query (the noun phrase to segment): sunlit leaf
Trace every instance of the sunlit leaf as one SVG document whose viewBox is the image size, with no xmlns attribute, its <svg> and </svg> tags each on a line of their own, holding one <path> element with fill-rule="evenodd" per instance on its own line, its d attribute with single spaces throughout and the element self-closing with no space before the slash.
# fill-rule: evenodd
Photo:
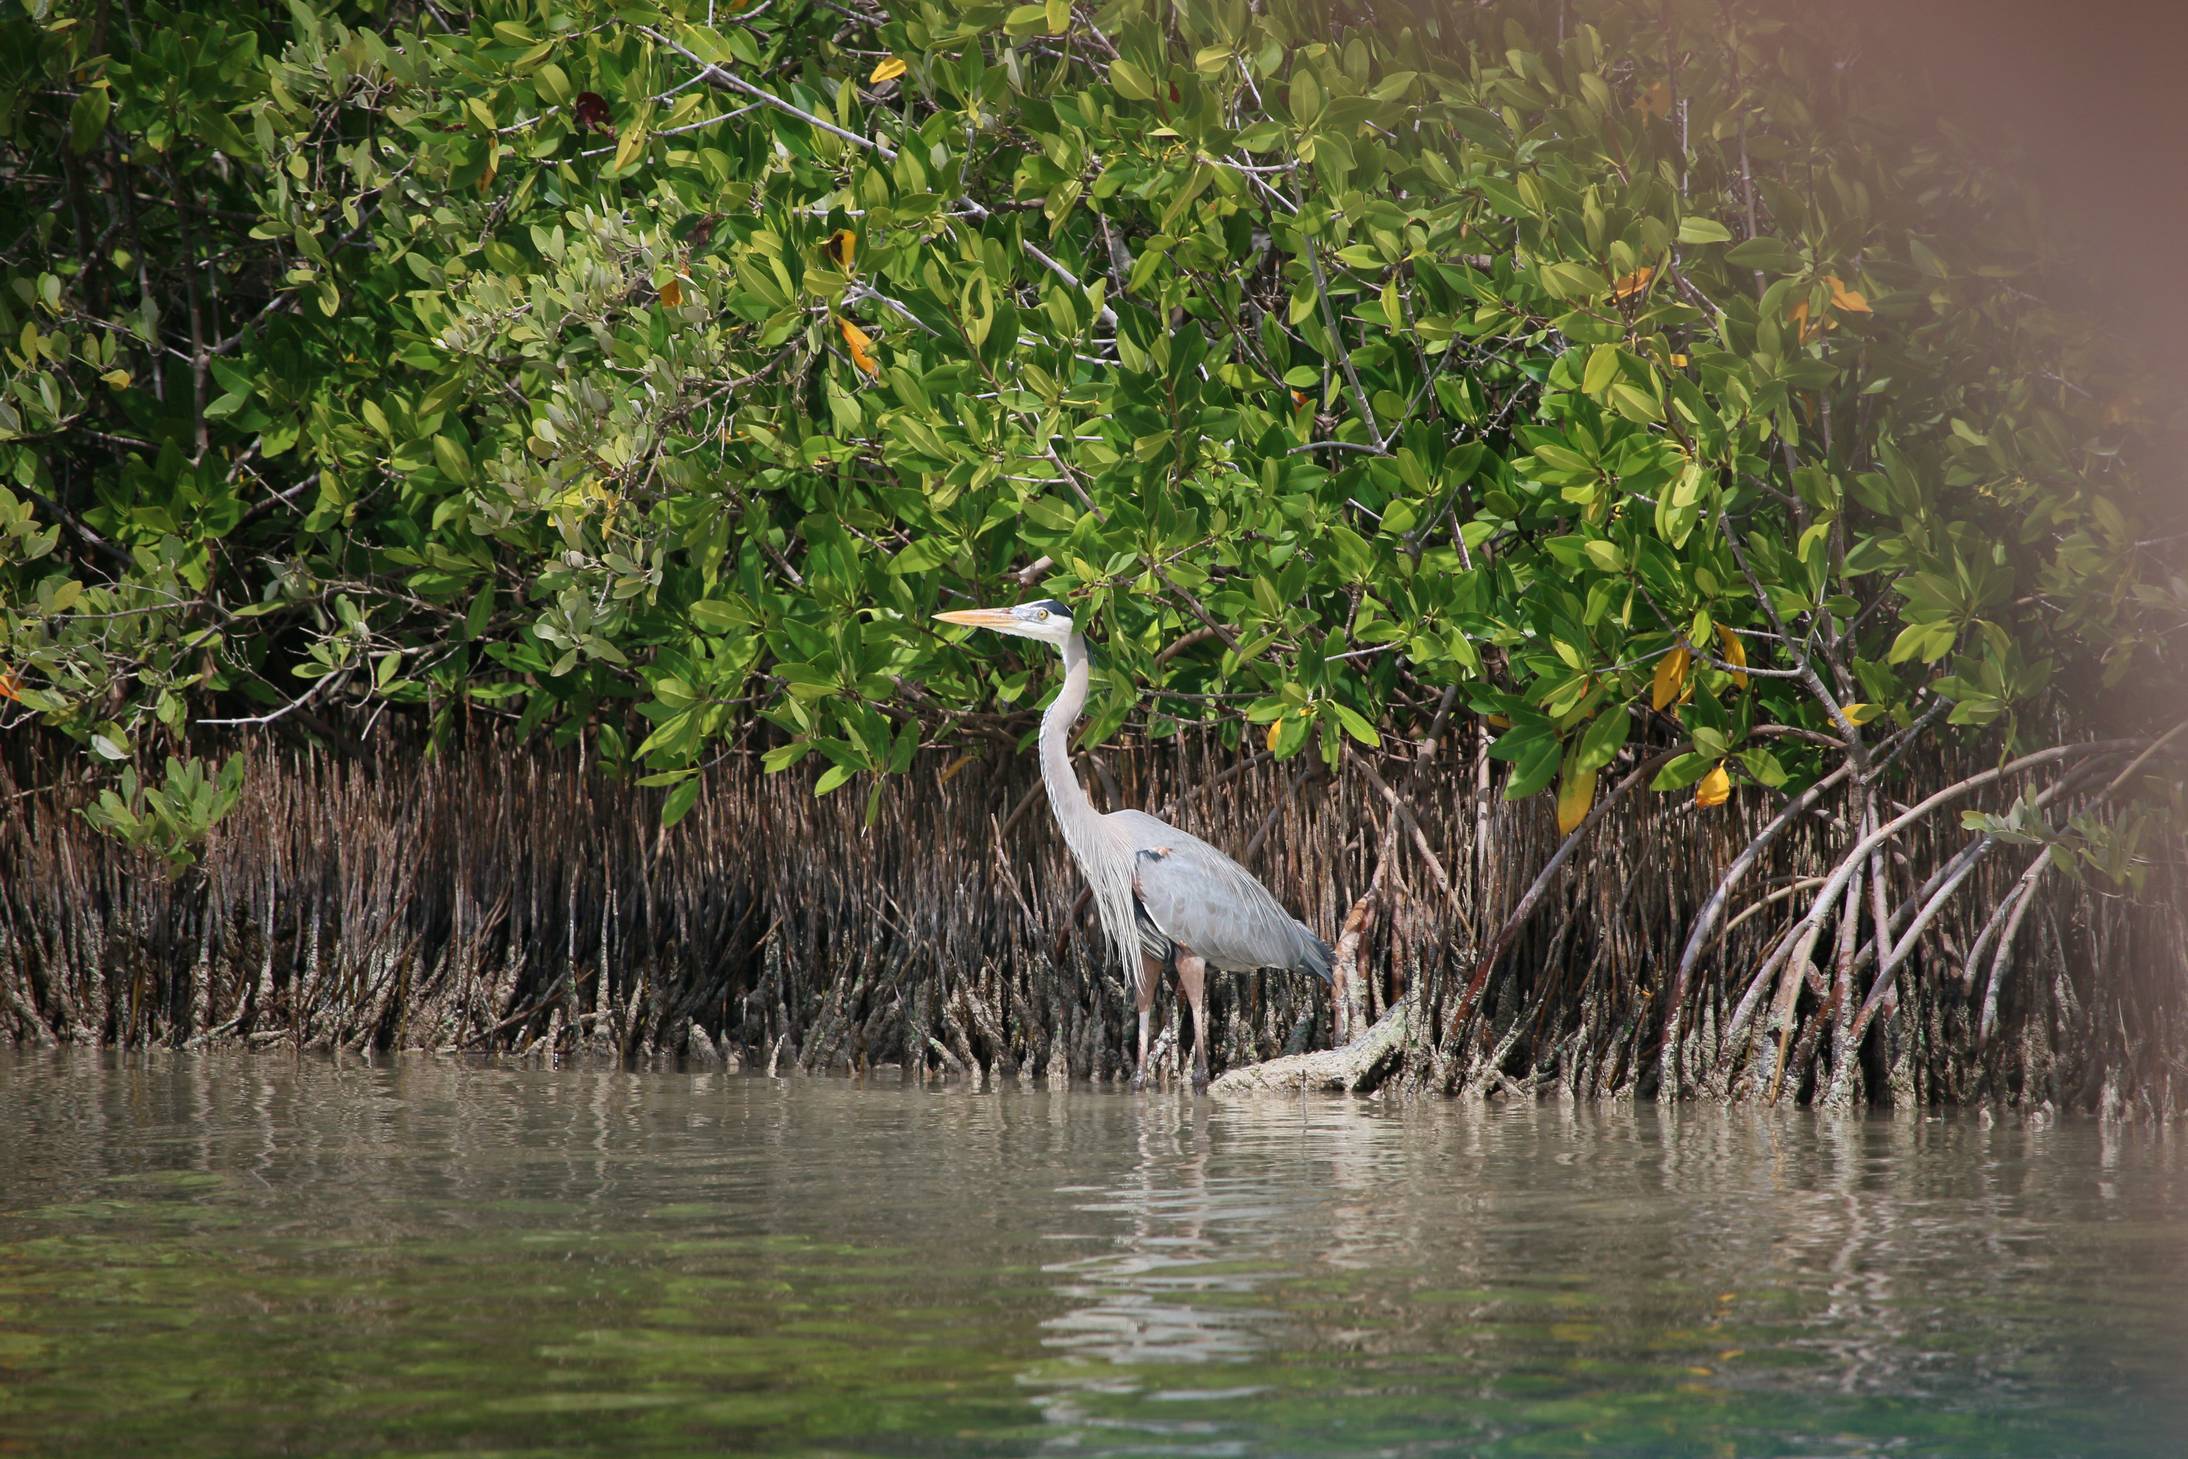
<svg viewBox="0 0 2188 1459">
<path fill-rule="evenodd" d="M 1695 785 L 1695 802 L 1697 806 L 1706 809 L 1723 804 L 1730 796 L 1731 786 L 1729 776 L 1724 766 L 1719 764 L 1702 777 Z"/>
<path fill-rule="evenodd" d="M 1152 80 L 1145 71 L 1128 59 L 1120 57 L 1111 63 L 1110 70 L 1111 83 L 1119 95 L 1129 100 L 1142 101 L 1151 100 L 1154 93 Z"/>
<path fill-rule="evenodd" d="M 870 84 L 879 84 L 894 80 L 904 75 L 908 70 L 908 63 L 903 59 L 894 55 L 887 55 L 873 67 L 869 77 Z"/>
<path fill-rule="evenodd" d="M 1593 348 L 1584 367 L 1581 385 L 1583 393 L 1593 396 L 1600 396 L 1616 377 L 1619 366 L 1619 352 L 1614 345 L 1602 344 Z"/>
<path fill-rule="evenodd" d="M 613 159 L 613 166 L 616 171 L 624 171 L 636 163 L 644 154 L 648 137 L 647 129 L 642 122 L 633 121 L 621 129 Z"/>
<path fill-rule="evenodd" d="M 1380 735 L 1371 721 L 1349 706 L 1334 702 L 1330 705 L 1346 733 L 1358 742 L 1370 748 L 1379 748 L 1381 743 Z"/>
<path fill-rule="evenodd" d="M 664 828 L 674 826 L 685 816 L 696 803 L 702 784 L 696 775 L 675 787 L 665 798 L 661 815 L 661 823 Z"/>
</svg>

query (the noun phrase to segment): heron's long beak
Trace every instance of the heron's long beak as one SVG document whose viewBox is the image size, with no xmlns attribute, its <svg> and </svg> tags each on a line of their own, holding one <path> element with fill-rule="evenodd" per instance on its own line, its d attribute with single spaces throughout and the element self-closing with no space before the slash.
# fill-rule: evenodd
<svg viewBox="0 0 2188 1459">
<path fill-rule="evenodd" d="M 958 625 L 1008 631 L 1017 628 L 1019 621 L 1013 613 L 1006 609 L 977 608 L 941 612 L 934 615 L 936 620 Z"/>
</svg>

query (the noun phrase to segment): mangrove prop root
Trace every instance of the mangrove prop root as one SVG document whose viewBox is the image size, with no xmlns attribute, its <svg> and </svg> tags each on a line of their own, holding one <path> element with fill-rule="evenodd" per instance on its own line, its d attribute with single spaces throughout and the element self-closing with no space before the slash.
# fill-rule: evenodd
<svg viewBox="0 0 2188 1459">
<path fill-rule="evenodd" d="M 518 744 L 482 727 L 434 753 L 391 731 L 350 757 L 248 737 L 246 793 L 190 869 L 178 874 L 100 834 L 76 811 L 90 793 L 68 748 L 28 736 L 0 748 L 0 1037 L 25 1044 L 236 1045 L 665 1059 L 781 1072 L 849 1070 L 968 1081 L 1126 1079 L 1132 1071 L 1133 1003 L 1097 936 L 1071 916 L 1082 886 L 1045 814 L 1011 815 L 1038 787 L 1031 765 L 933 755 L 885 783 L 870 826 L 860 788 L 818 799 L 798 772 L 769 777 L 741 753 L 709 769 L 690 814 L 664 831 L 659 793 L 601 772 L 586 752 Z M 1443 722 L 1413 755 L 1315 773 L 1199 735 L 1109 747 L 1104 805 L 1175 806 L 1181 823 L 1241 856 L 1311 926 L 1342 941 L 1354 1043 L 1246 1074 L 1332 1022 L 1321 986 L 1277 973 L 1211 979 L 1208 1053 L 1224 1087 L 1452 1089 L 1505 1098 L 1553 1088 L 1588 1096 L 2003 1100 L 2165 1116 L 2188 1096 L 2188 872 L 2155 857 L 2139 899 L 1986 854 L 1944 806 L 2000 809 L 2028 790 L 2084 807 L 2151 743 L 2114 741 L 1987 768 L 1909 750 L 1866 824 L 1856 785 L 1831 783 L 1793 815 L 1752 789 L 1711 810 L 1643 789 L 1654 762 L 1632 750 L 1576 835 L 1560 839 L 1547 798 L 1504 802 L 1473 725 L 1450 724 L 1469 753 L 1436 756 Z M 1721 901 L 1736 872 L 1771 889 L 1735 917 Z M 1176 994 L 1164 988 L 1156 1026 L 1176 1028 Z"/>
</svg>

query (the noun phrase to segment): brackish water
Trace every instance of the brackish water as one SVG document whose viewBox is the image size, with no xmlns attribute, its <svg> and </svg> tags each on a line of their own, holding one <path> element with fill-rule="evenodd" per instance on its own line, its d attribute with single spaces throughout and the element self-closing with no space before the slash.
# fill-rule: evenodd
<svg viewBox="0 0 2188 1459">
<path fill-rule="evenodd" d="M 749 1077 L 164 1055 L 104 1060 L 0 1053 L 0 1454 L 1384 1455 L 1715 1454 L 2177 1455 L 2188 1451 L 2188 1137 L 2178 1131 L 1708 1109 L 1383 1107 L 1326 1098 L 1229 1103 L 1084 1090 L 980 1094 Z"/>
</svg>

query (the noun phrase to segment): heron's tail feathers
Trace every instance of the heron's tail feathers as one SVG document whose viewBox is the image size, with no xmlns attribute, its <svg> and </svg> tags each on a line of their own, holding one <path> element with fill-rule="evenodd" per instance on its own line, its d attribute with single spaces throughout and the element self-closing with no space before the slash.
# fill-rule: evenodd
<svg viewBox="0 0 2188 1459">
<path fill-rule="evenodd" d="M 1299 969 L 1308 973 L 1326 985 L 1331 984 L 1334 955 L 1334 949 L 1318 937 L 1302 922 L 1297 922 L 1304 944 Z"/>
</svg>

